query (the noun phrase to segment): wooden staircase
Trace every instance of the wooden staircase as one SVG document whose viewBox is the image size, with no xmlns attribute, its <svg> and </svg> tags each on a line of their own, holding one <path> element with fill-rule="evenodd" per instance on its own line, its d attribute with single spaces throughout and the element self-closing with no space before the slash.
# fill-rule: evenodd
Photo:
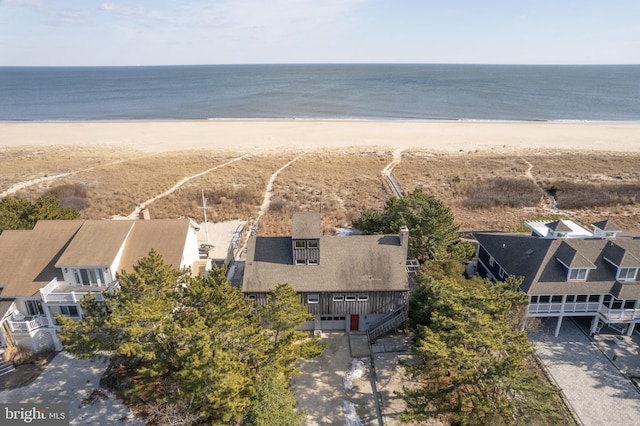
<svg viewBox="0 0 640 426">
<path fill-rule="evenodd" d="M 369 341 L 371 343 L 378 339 L 394 332 L 405 324 L 408 318 L 407 306 L 401 306 L 383 318 L 368 331 Z"/>
</svg>

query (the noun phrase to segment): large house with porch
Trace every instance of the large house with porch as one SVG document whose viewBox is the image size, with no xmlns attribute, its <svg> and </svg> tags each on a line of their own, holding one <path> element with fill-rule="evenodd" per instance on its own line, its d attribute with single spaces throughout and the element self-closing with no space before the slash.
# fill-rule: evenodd
<svg viewBox="0 0 640 426">
<path fill-rule="evenodd" d="M 406 314 L 406 305 L 409 290 L 407 268 L 408 230 L 405 226 L 395 235 L 355 235 L 339 236 L 322 234 L 320 214 L 316 212 L 294 213 L 292 234 L 288 236 L 271 237 L 251 236 L 248 243 L 242 290 L 258 306 L 266 303 L 268 293 L 280 283 L 287 283 L 298 293 L 314 319 L 302 327 L 308 330 L 328 330 L 367 331 L 386 323 L 389 316 L 399 318 Z"/>
<path fill-rule="evenodd" d="M 100 301 L 103 291 L 111 291 L 118 286 L 116 273 L 123 271 L 132 272 L 135 264 L 153 249 L 163 256 L 164 262 L 175 267 L 192 267 L 200 260 L 197 237 L 198 225 L 189 219 L 173 220 L 72 220 L 38 221 L 32 230 L 5 230 L 0 237 L 0 346 L 15 345 L 37 352 L 54 349 L 61 350 L 62 346 L 56 335 L 57 327 L 54 315 L 59 314 L 80 320 L 82 314 L 80 302 L 84 296 L 91 293 Z"/>
<path fill-rule="evenodd" d="M 588 317 L 592 318 L 591 333 L 597 333 L 603 324 L 630 335 L 640 320 L 640 237 L 623 233 L 612 221 L 607 220 L 592 224 L 593 232 L 567 220 L 543 222 L 526 222 L 531 231 L 531 235 L 499 233 L 473 233 L 478 242 L 477 257 L 477 274 L 495 281 L 502 281 L 511 275 L 524 277 L 520 289 L 529 295 L 528 315 L 534 317 L 557 317 L 555 335 L 558 335 L 564 317 Z"/>
</svg>

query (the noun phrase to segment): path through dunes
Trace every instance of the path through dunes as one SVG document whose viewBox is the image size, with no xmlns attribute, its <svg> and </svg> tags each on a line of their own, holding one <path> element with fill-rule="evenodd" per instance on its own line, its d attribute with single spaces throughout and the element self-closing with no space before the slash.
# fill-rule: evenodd
<svg viewBox="0 0 640 426">
<path fill-rule="evenodd" d="M 220 165 L 216 166 L 204 171 L 191 176 L 188 176 L 182 179 L 172 187 L 166 191 L 138 205 L 134 211 L 127 216 L 128 219 L 135 219 L 139 217 L 141 211 L 145 209 L 149 205 L 155 201 L 159 199 L 167 196 L 171 194 L 188 182 L 193 179 L 200 177 L 220 168 L 221 168 L 248 157 L 248 153 L 239 157 L 237 157 Z"/>
</svg>

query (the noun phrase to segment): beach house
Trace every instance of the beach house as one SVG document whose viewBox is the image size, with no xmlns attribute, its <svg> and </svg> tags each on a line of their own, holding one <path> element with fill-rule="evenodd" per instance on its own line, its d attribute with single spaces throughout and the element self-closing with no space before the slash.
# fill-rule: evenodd
<svg viewBox="0 0 640 426">
<path fill-rule="evenodd" d="M 266 303 L 268 292 L 280 283 L 287 283 L 298 293 L 314 319 L 303 326 L 304 329 L 318 331 L 325 330 L 370 331 L 383 325 L 397 323 L 406 317 L 406 306 L 409 288 L 406 263 L 407 259 L 409 230 L 404 226 L 397 235 L 322 235 L 320 214 L 316 212 L 294 213 L 292 235 L 272 237 L 251 236 L 248 243 L 242 290 L 257 306 Z"/>
<path fill-rule="evenodd" d="M 166 263 L 175 267 L 193 267 L 199 260 L 197 235 L 198 225 L 189 219 L 173 220 L 102 220 L 38 221 L 32 230 L 4 231 L 0 236 L 0 346 L 15 345 L 36 352 L 54 349 L 61 350 L 62 346 L 57 337 L 56 314 L 64 315 L 74 319 L 80 319 L 82 315 L 81 301 L 84 296 L 91 293 L 100 301 L 103 291 L 113 291 L 118 285 L 116 273 L 122 271 L 132 272 L 135 264 L 153 249 L 161 255 Z"/>
<path fill-rule="evenodd" d="M 478 275 L 500 282 L 513 275 L 525 277 L 519 288 L 529 295 L 528 315 L 534 317 L 557 317 L 555 336 L 559 334 L 563 317 L 591 317 L 591 333 L 597 333 L 604 324 L 630 336 L 640 319 L 640 237 L 624 233 L 614 222 L 606 220 L 592 224 L 593 230 L 588 230 L 569 220 L 526 222 L 531 231 L 530 235 L 501 233 L 473 233 L 478 243 L 476 265 Z"/>
</svg>

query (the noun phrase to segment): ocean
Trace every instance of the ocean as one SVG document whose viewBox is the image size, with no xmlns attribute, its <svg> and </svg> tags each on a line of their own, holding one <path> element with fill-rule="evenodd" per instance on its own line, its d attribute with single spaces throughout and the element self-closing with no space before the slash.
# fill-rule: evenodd
<svg viewBox="0 0 640 426">
<path fill-rule="evenodd" d="M 640 121 L 640 65 L 582 66 L 434 65 L 370 64 L 364 65 L 226 65 L 192 66 L 94 67 L 0 67 L 0 121 L 88 121 L 101 120 L 268 119 L 463 120 L 572 121 Z"/>
</svg>

